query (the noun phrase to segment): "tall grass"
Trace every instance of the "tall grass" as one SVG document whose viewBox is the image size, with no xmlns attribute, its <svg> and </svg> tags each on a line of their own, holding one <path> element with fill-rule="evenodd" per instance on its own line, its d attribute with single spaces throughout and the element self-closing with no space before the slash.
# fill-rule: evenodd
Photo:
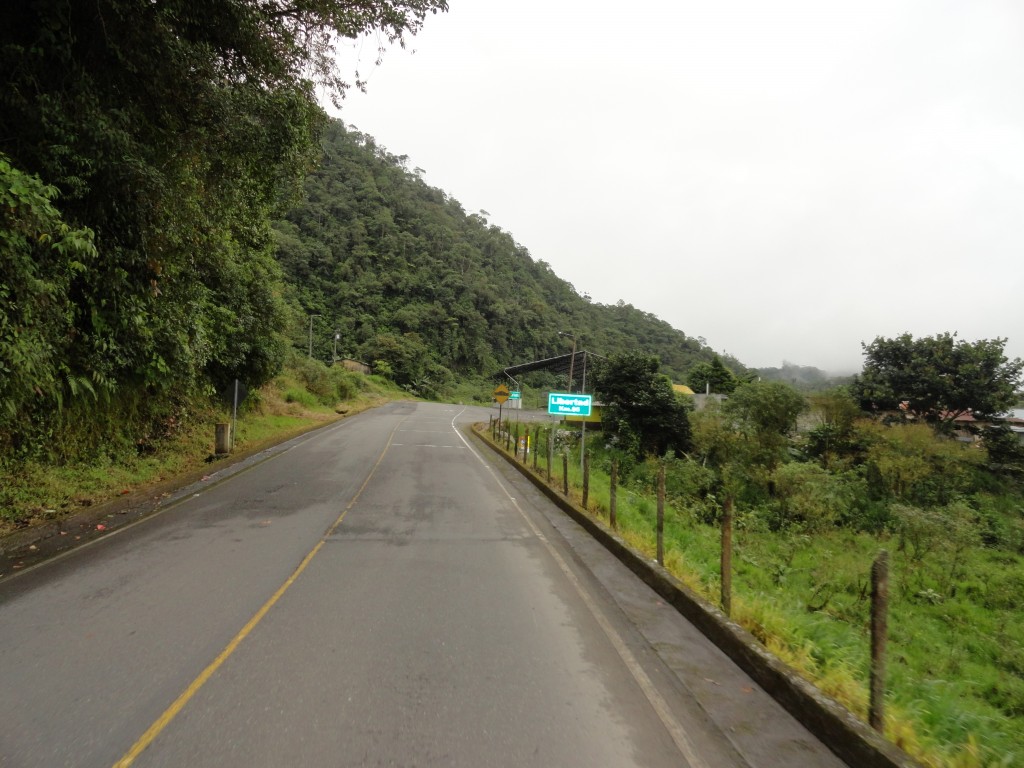
<svg viewBox="0 0 1024 768">
<path fill-rule="evenodd" d="M 208 467 L 214 451 L 214 423 L 231 421 L 229 409 L 221 403 L 192 403 L 187 416 L 177 419 L 172 430 L 159 438 L 135 439 L 122 433 L 120 441 L 109 441 L 107 450 L 92 453 L 86 462 L 69 458 L 58 463 L 38 459 L 0 460 L 0 535 L 16 529 L 67 516 L 84 507 L 107 501 L 122 494 Z M 388 400 L 409 397 L 389 382 L 295 356 L 283 373 L 260 390 L 250 393 L 240 410 L 235 439 L 235 453 L 255 449 L 340 417 Z M 63 438 L 75 442 L 74 434 Z"/>
</svg>

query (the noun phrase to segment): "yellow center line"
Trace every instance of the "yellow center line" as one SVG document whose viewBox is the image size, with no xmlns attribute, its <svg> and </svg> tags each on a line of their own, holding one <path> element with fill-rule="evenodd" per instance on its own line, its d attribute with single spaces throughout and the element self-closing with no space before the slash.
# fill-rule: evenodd
<svg viewBox="0 0 1024 768">
<path fill-rule="evenodd" d="M 335 521 L 289 577 L 235 636 L 224 649 L 192 682 L 147 730 L 123 757 L 114 764 L 113 768 L 126 768 L 132 765 L 136 759 L 166 728 L 203 686 L 224 663 L 299 577 L 323 546 L 326 541 L 339 527 L 347 514 L 357 502 L 376 472 L 391 445 L 399 426 L 404 422 L 405 417 L 392 430 L 382 451 L 361 486 Z"/>
</svg>

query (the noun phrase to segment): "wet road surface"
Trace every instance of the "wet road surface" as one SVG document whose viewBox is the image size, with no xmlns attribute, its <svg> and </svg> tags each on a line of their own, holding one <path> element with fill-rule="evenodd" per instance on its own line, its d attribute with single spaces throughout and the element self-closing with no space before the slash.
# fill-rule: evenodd
<svg viewBox="0 0 1024 768">
<path fill-rule="evenodd" d="M 397 402 L 311 434 L 280 453 L 178 502 L 158 515 L 0 583 L 0 766 L 690 766 L 696 768 L 842 765 L 684 622 L 509 468 L 482 454 L 461 433 L 460 424 L 487 420 L 489 409 Z"/>
</svg>

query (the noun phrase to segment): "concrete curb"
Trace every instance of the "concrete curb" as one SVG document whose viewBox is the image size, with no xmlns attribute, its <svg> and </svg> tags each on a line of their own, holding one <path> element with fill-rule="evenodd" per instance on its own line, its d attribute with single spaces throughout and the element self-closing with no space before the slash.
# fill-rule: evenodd
<svg viewBox="0 0 1024 768">
<path fill-rule="evenodd" d="M 528 468 L 488 440 L 474 428 L 469 428 L 472 435 L 512 465 L 553 502 L 618 558 L 627 567 L 695 626 L 801 723 L 845 762 L 857 768 L 921 768 L 920 764 L 898 747 L 885 739 L 840 704 L 820 691 L 767 651 L 756 638 L 678 580 L 663 568 L 634 551 L 621 539 L 538 477 Z"/>
</svg>

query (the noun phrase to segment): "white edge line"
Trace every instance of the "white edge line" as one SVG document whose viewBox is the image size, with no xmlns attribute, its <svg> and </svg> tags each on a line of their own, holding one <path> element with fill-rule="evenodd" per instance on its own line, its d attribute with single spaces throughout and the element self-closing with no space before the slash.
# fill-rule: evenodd
<svg viewBox="0 0 1024 768">
<path fill-rule="evenodd" d="M 455 425 L 455 420 L 462 411 L 452 419 L 451 425 L 454 431 L 485 468 L 533 532 L 539 539 L 573 586 L 613 646 L 691 768 L 709 768 L 698 754 L 688 735 L 672 714 L 669 706 L 631 651 L 579 579 L 562 557 L 520 506 L 492 467 L 466 439 Z"/>
</svg>

